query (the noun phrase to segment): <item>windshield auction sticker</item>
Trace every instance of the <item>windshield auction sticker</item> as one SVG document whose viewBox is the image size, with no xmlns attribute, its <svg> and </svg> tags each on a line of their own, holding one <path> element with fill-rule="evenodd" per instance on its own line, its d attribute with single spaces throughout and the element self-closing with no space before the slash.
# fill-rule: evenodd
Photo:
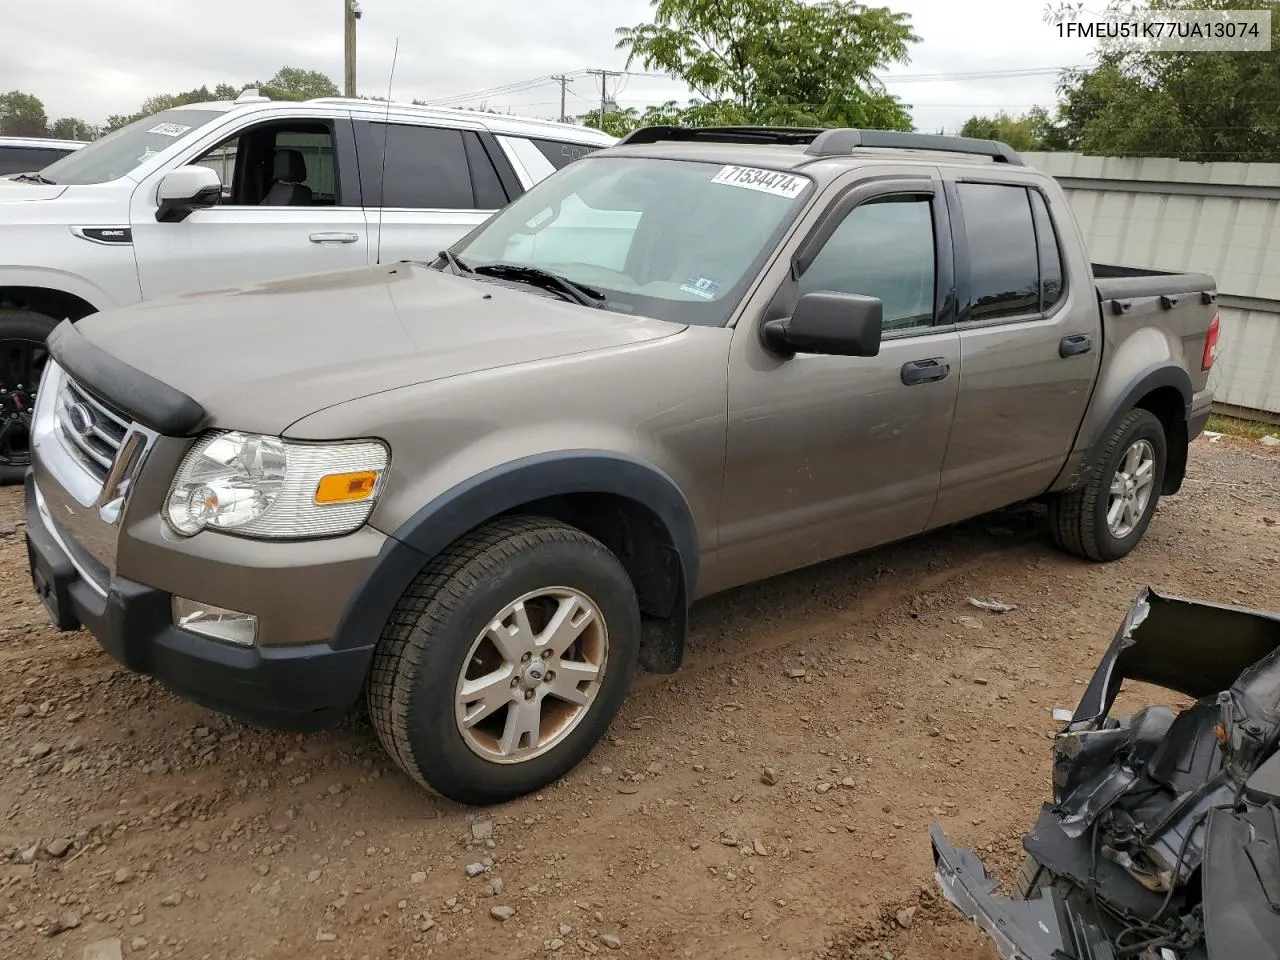
<svg viewBox="0 0 1280 960">
<path fill-rule="evenodd" d="M 160 123 L 146 131 L 148 134 L 156 134 L 171 137 L 178 137 L 190 130 L 191 126 L 172 123 Z"/>
<path fill-rule="evenodd" d="M 793 199 L 803 192 L 808 183 L 808 179 L 776 171 L 756 168 L 728 165 L 720 169 L 712 179 L 712 183 L 731 185 Z"/>
</svg>

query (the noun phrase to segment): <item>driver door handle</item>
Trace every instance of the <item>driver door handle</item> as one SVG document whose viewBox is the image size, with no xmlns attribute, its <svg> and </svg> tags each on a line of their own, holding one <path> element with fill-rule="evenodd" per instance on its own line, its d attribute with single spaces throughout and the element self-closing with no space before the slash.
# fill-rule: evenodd
<svg viewBox="0 0 1280 960">
<path fill-rule="evenodd" d="M 1086 354 L 1091 350 L 1092 345 L 1091 338 L 1086 335 L 1072 335 L 1061 338 L 1059 349 L 1060 358 L 1066 358 Z"/>
<path fill-rule="evenodd" d="M 330 232 L 328 233 L 314 233 L 309 236 L 310 242 L 319 244 L 328 243 L 335 243 L 346 244 L 355 242 L 360 238 L 354 233 Z"/>
<path fill-rule="evenodd" d="M 905 363 L 901 370 L 901 380 L 904 385 L 912 385 L 943 380 L 950 374 L 950 364 L 944 358 L 931 358 Z"/>
</svg>

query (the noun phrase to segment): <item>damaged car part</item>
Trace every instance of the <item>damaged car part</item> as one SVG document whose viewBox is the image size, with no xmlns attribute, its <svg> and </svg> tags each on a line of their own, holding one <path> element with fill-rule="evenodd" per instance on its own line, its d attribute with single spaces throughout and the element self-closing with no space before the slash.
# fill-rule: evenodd
<svg viewBox="0 0 1280 960">
<path fill-rule="evenodd" d="M 1056 737 L 1053 755 L 1053 801 L 1044 805 L 1034 828 L 1023 838 L 1027 857 L 1015 899 L 998 896 L 995 882 L 972 852 L 954 848 L 936 825 L 931 830 L 936 876 L 946 898 L 991 936 L 1004 960 L 1275 960 L 1280 957 L 1280 639 L 1280 617 L 1272 613 L 1168 597 L 1147 588 L 1139 596 L 1095 672 L 1073 715 Z M 1194 701 L 1179 712 L 1168 706 L 1149 706 L 1123 718 L 1110 715 L 1124 681 L 1154 684 Z"/>
</svg>

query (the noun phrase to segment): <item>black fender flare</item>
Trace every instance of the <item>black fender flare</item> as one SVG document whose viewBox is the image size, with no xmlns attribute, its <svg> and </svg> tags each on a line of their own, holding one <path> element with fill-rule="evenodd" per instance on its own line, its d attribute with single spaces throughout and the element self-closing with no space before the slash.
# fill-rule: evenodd
<svg viewBox="0 0 1280 960">
<path fill-rule="evenodd" d="M 437 496 L 391 534 L 367 576 L 348 601 L 330 644 L 336 649 L 373 646 L 402 595 L 429 560 L 465 534 L 493 518 L 531 502 L 555 496 L 582 493 L 613 494 L 646 506 L 664 525 L 681 562 L 685 598 L 695 597 L 699 563 L 696 529 L 688 503 L 674 481 L 656 466 L 631 456 L 603 451 L 581 450 L 535 455 L 493 467 Z"/>
<path fill-rule="evenodd" d="M 1135 377 L 1111 406 L 1103 427 L 1090 445 L 1080 475 L 1086 475 L 1097 463 L 1106 445 L 1120 423 L 1138 404 L 1142 397 L 1160 388 L 1171 387 L 1176 388 L 1183 400 L 1183 422 L 1190 419 L 1194 391 L 1190 377 L 1183 367 L 1171 361 L 1161 364 Z"/>
</svg>

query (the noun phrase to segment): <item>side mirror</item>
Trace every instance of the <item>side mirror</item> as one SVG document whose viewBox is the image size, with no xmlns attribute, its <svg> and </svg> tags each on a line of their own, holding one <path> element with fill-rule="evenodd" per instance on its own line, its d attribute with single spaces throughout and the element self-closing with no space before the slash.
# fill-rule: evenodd
<svg viewBox="0 0 1280 960">
<path fill-rule="evenodd" d="M 763 328 L 763 338 L 766 346 L 775 352 L 789 356 L 798 353 L 864 357 L 878 356 L 882 334 L 883 305 L 880 299 L 866 296 L 831 292 L 814 292 L 801 297 L 790 317 L 767 321 Z"/>
<path fill-rule="evenodd" d="M 168 172 L 161 181 L 158 190 L 159 205 L 156 214 L 157 222 L 181 222 L 195 210 L 215 206 L 221 199 L 222 185 L 218 174 L 208 167 L 193 165 L 179 167 Z"/>
</svg>

